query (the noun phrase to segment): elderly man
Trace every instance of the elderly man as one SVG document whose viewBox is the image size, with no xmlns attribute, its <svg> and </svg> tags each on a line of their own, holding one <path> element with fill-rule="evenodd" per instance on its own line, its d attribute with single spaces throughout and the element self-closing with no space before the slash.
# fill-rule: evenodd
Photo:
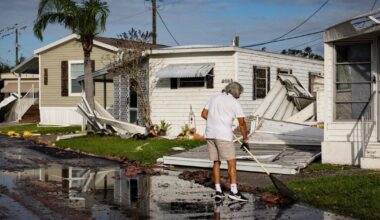
<svg viewBox="0 0 380 220">
<path fill-rule="evenodd" d="M 216 192 L 215 195 L 215 200 L 219 201 L 223 199 L 224 195 L 221 189 L 220 182 L 220 160 L 227 160 L 228 168 L 228 172 L 231 184 L 231 190 L 228 196 L 230 199 L 240 201 L 248 201 L 237 189 L 236 159 L 235 154 L 235 148 L 233 142 L 232 124 L 234 119 L 237 118 L 239 123 L 240 130 L 243 136 L 243 146 L 248 147 L 248 141 L 246 124 L 244 118 L 244 114 L 241 106 L 237 100 L 243 92 L 243 88 L 238 82 L 232 82 L 225 87 L 221 94 L 217 95 L 210 99 L 204 108 L 201 115 L 207 121 L 205 135 L 207 142 L 210 158 L 214 162 L 213 167 L 213 174 Z"/>
</svg>

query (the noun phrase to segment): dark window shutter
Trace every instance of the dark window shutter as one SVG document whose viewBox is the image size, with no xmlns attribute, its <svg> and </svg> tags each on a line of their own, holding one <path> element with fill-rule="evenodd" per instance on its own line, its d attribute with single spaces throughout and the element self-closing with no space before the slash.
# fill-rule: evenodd
<svg viewBox="0 0 380 220">
<path fill-rule="evenodd" d="M 267 67 L 267 94 L 270 90 L 270 67 Z"/>
<path fill-rule="evenodd" d="M 91 76 L 92 74 L 95 70 L 95 60 L 91 60 Z M 94 87 L 94 91 L 93 95 L 95 96 L 96 87 L 95 86 L 95 79 L 93 82 Z"/>
<path fill-rule="evenodd" d="M 48 70 L 46 67 L 44 70 L 44 85 L 48 85 Z"/>
<path fill-rule="evenodd" d="M 214 74 L 212 69 L 209 73 L 209 74 L 206 75 L 206 88 L 214 88 Z"/>
<path fill-rule="evenodd" d="M 61 96 L 68 96 L 68 61 L 61 61 Z"/>
<path fill-rule="evenodd" d="M 173 89 L 177 89 L 178 88 L 177 83 L 177 78 L 171 78 L 170 81 L 170 88 Z"/>
<path fill-rule="evenodd" d="M 256 100 L 256 68 L 258 67 L 254 66 L 253 67 L 253 84 L 252 89 L 253 87 L 252 94 L 252 100 Z"/>
</svg>

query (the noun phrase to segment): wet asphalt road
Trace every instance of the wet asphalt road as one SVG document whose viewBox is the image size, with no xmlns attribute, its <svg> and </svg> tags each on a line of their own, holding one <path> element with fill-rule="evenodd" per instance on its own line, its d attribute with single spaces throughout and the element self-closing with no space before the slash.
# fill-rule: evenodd
<svg viewBox="0 0 380 220">
<path fill-rule="evenodd" d="M 258 197 L 252 194 L 246 194 L 250 201 L 246 203 L 240 203 L 232 202 L 226 199 L 221 203 L 215 203 L 212 197 L 214 190 L 189 181 L 182 180 L 177 177 L 178 172 L 167 171 L 166 175 L 152 176 L 145 175 L 129 177 L 117 162 L 61 151 L 54 148 L 48 148 L 17 139 L 10 139 L 4 136 L 0 136 L 0 219 L 147 219 L 286 219 L 344 219 L 346 218 L 322 211 L 303 204 L 297 204 L 287 207 L 270 206 L 260 201 Z"/>
</svg>

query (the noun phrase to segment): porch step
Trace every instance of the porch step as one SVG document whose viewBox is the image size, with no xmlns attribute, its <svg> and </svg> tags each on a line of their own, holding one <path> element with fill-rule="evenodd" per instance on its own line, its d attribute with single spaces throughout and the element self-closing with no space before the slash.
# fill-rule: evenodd
<svg viewBox="0 0 380 220">
<path fill-rule="evenodd" d="M 39 105 L 32 105 L 22 117 L 20 121 L 22 123 L 36 123 L 40 122 L 40 114 Z"/>
<path fill-rule="evenodd" d="M 380 169 L 380 157 L 362 157 L 360 160 L 360 164 L 361 168 L 366 169 Z"/>
<path fill-rule="evenodd" d="M 376 142 L 374 143 L 369 143 L 364 153 L 365 157 L 374 158 L 380 158 L 380 143 Z"/>
</svg>

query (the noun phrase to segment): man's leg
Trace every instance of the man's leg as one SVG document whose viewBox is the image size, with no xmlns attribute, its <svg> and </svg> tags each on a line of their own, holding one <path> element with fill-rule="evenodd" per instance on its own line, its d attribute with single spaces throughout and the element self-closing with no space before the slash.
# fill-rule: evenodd
<svg viewBox="0 0 380 220">
<path fill-rule="evenodd" d="M 220 161 L 214 161 L 213 170 L 213 175 L 215 186 L 216 193 L 215 194 L 215 200 L 218 202 L 222 201 L 222 200 L 224 197 L 224 195 L 221 188 L 220 183 Z"/>
<path fill-rule="evenodd" d="M 214 185 L 215 184 L 220 184 L 220 163 L 222 162 L 218 161 L 214 161 L 213 170 Z"/>
<path fill-rule="evenodd" d="M 230 180 L 231 184 L 236 184 L 237 182 L 236 165 L 236 159 L 231 159 L 233 160 L 227 160 L 228 166 L 228 173 Z"/>
<path fill-rule="evenodd" d="M 236 163 L 236 159 L 231 159 L 233 160 L 227 160 L 228 166 L 228 172 L 231 184 L 231 191 L 229 195 L 229 198 L 232 199 L 239 201 L 248 201 L 248 199 L 238 192 L 237 187 L 237 178 Z"/>
</svg>

